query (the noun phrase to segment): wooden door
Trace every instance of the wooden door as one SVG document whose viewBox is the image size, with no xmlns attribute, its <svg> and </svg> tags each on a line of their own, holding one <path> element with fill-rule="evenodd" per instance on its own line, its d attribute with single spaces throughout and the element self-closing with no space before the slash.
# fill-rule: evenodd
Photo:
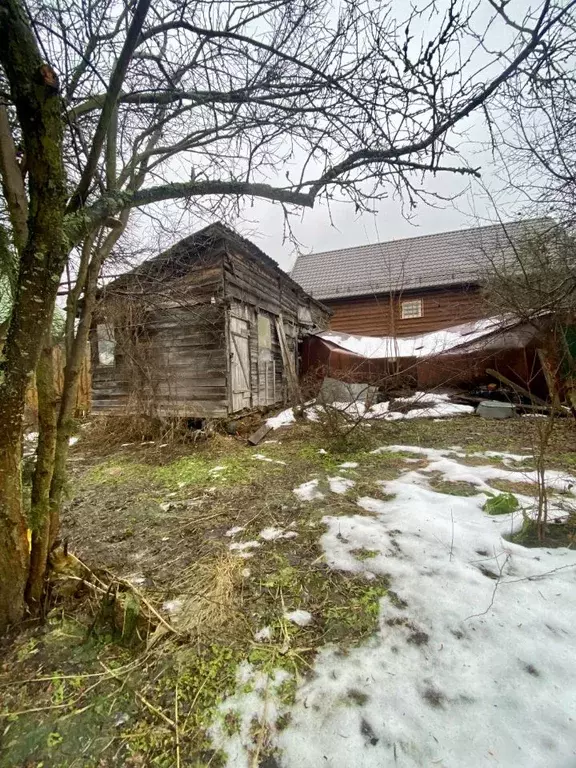
<svg viewBox="0 0 576 768">
<path fill-rule="evenodd" d="M 251 407 L 252 403 L 251 392 L 250 359 L 249 336 L 250 323 L 246 320 L 231 314 L 230 319 L 230 371 L 231 391 L 232 411 L 236 412 Z"/>
</svg>

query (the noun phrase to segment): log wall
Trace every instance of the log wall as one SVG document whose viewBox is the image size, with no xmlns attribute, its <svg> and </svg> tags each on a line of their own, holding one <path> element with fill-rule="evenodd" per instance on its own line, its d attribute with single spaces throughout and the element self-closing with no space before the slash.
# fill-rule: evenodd
<svg viewBox="0 0 576 768">
<path fill-rule="evenodd" d="M 296 371 L 298 366 L 298 337 L 301 330 L 316 325 L 315 330 L 327 327 L 328 313 L 308 296 L 266 256 L 262 259 L 232 248 L 228 243 L 221 243 L 211 251 L 193 255 L 180 254 L 177 276 L 157 273 L 128 276 L 115 290 L 112 284 L 91 334 L 93 370 L 93 411 L 103 413 L 124 411 L 202 417 L 224 417 L 235 410 L 232 400 L 232 381 L 243 381 L 240 375 L 231 376 L 231 369 L 244 354 L 246 341 L 236 340 L 240 350 L 234 348 L 234 329 L 242 328 L 242 334 L 248 338 L 248 348 L 243 366 L 247 371 L 249 393 L 236 392 L 236 405 L 241 399 L 243 409 L 269 406 L 285 402 L 288 394 L 287 379 L 276 323 L 282 317 L 287 346 Z M 115 330 L 115 350 L 113 364 L 102 365 L 99 356 L 98 322 Z M 267 323 L 261 322 L 259 344 L 259 316 L 269 321 L 269 333 L 262 333 Z M 266 345 L 261 344 L 264 337 L 270 342 Z"/>
<path fill-rule="evenodd" d="M 328 300 L 324 302 L 333 312 L 329 329 L 357 335 L 374 336 L 405 336 L 421 334 L 460 324 L 487 316 L 478 288 L 454 288 L 452 289 L 438 289 L 419 292 L 405 292 L 399 297 L 381 296 L 373 296 Z M 421 299 L 423 304 L 422 316 L 418 318 L 401 319 L 401 302 Z"/>
</svg>

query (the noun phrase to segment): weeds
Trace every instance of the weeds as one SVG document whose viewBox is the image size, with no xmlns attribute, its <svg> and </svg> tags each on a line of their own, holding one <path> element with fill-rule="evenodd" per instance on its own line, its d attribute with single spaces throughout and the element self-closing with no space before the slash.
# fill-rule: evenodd
<svg viewBox="0 0 576 768">
<path fill-rule="evenodd" d="M 490 495 L 487 499 L 482 508 L 486 512 L 491 515 L 501 515 L 510 514 L 518 510 L 520 506 L 519 502 L 515 495 L 511 493 L 501 493 L 497 495 Z"/>
</svg>

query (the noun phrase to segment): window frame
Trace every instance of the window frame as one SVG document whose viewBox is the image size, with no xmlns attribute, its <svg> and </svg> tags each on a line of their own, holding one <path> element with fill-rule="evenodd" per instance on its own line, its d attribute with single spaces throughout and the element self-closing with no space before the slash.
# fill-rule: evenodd
<svg viewBox="0 0 576 768">
<path fill-rule="evenodd" d="M 418 319 L 423 317 L 423 299 L 419 298 L 417 299 L 410 299 L 404 300 L 400 302 L 400 319 L 405 320 Z M 417 313 L 412 314 L 411 311 L 409 314 L 405 314 L 405 310 L 408 305 L 418 305 Z"/>
</svg>

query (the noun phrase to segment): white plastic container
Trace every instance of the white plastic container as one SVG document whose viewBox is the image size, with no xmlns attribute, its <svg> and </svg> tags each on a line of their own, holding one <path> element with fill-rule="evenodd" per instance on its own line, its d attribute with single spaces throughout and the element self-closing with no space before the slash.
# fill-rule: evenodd
<svg viewBox="0 0 576 768">
<path fill-rule="evenodd" d="M 478 406 L 476 412 L 479 415 L 485 418 L 494 419 L 505 419 L 510 418 L 515 415 L 515 406 L 509 403 L 497 401 L 482 401 Z"/>
</svg>

